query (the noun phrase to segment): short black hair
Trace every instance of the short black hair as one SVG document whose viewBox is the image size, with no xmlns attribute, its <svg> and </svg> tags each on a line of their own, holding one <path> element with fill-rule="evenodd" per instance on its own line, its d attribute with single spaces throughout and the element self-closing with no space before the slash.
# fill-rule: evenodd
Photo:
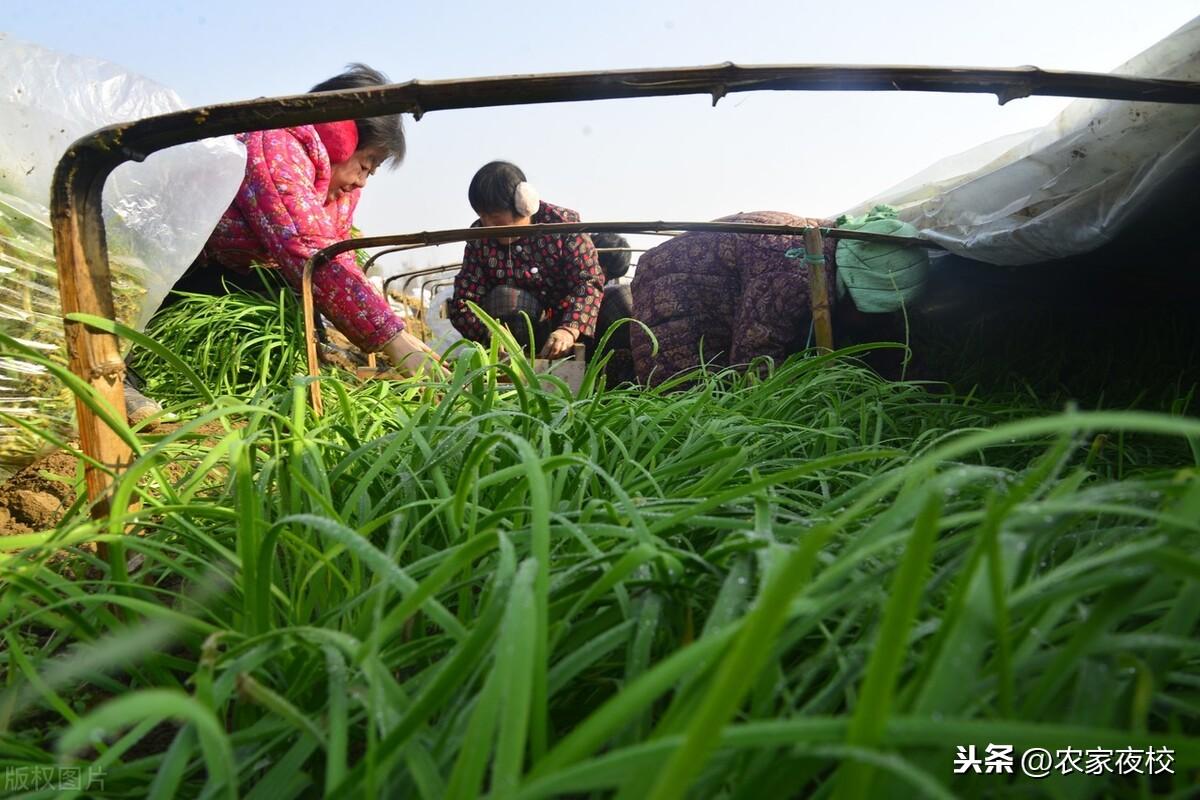
<svg viewBox="0 0 1200 800">
<path fill-rule="evenodd" d="M 406 143 L 402 115 L 396 114 L 355 119 L 358 136 L 358 149 L 375 148 L 384 151 L 384 159 L 393 169 L 402 162 L 406 154 Z M 372 88 L 391 83 L 386 75 L 362 63 L 350 63 L 343 72 L 312 87 L 309 92 L 317 92 Z"/>
<path fill-rule="evenodd" d="M 593 243 L 597 249 L 608 248 L 621 248 L 598 253 L 601 267 L 606 279 L 610 281 L 622 277 L 628 272 L 631 261 L 630 245 L 625 237 L 616 233 L 594 233 L 590 235 Z"/>
<path fill-rule="evenodd" d="M 468 191 L 468 199 L 473 210 L 480 214 L 496 213 L 505 211 L 516 214 L 515 195 L 517 185 L 527 180 L 522 170 L 513 163 L 505 161 L 492 161 L 480 168 L 472 178 Z"/>
</svg>

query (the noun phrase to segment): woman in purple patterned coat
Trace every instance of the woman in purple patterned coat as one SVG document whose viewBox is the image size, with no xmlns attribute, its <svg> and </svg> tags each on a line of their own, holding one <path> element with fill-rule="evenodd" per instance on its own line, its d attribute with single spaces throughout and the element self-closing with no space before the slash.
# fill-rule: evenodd
<svg viewBox="0 0 1200 800">
<path fill-rule="evenodd" d="M 786 250 L 804 247 L 803 236 L 694 232 L 676 237 L 642 254 L 632 282 L 634 317 L 651 329 L 659 347 L 654 354 L 651 339 L 639 324 L 631 327 L 633 357 L 639 382 L 654 386 L 673 376 L 706 364 L 718 367 L 742 366 L 759 357 L 769 357 L 777 364 L 804 347 L 808 337 L 811 319 L 808 271 L 803 260 L 785 257 Z M 761 211 L 727 216 L 718 221 L 810 226 L 823 224 L 819 221 L 780 212 Z M 834 239 L 825 240 L 827 285 L 834 288 Z"/>
</svg>

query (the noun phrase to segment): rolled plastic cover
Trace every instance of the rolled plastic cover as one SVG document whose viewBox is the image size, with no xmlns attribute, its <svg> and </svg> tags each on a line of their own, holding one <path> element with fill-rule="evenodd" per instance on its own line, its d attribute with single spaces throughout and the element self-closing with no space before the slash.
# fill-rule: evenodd
<svg viewBox="0 0 1200 800">
<path fill-rule="evenodd" d="M 922 236 L 968 258 L 999 265 L 1022 265 L 1066 258 L 1091 251 L 1114 239 L 1178 171 L 1200 166 L 1200 105 L 1079 99 L 1072 103 L 1045 127 L 1006 136 L 942 160 L 847 212 L 854 217 L 880 204 L 898 209 L 900 219 L 916 225 Z M 1200 80 L 1200 21 L 1199 17 L 1112 72 L 1131 76 Z"/>
</svg>

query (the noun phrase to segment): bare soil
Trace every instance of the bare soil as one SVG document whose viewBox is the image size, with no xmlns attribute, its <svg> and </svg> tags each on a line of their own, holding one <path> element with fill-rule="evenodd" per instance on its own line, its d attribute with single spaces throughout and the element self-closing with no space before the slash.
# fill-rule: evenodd
<svg viewBox="0 0 1200 800">
<path fill-rule="evenodd" d="M 79 474 L 78 461 L 70 452 L 55 452 L 16 472 L 0 485 L 0 536 L 30 533 L 54 528 L 61 520 L 77 498 L 76 488 Z M 168 463 L 164 467 L 168 476 L 174 479 L 181 477 L 186 470 L 186 465 Z M 215 421 L 200 428 L 200 434 L 215 436 L 224 433 L 224 428 Z M 178 428 L 180 423 L 162 423 L 151 432 L 155 435 L 166 434 Z M 71 448 L 78 448 L 78 442 L 70 442 Z"/>
</svg>

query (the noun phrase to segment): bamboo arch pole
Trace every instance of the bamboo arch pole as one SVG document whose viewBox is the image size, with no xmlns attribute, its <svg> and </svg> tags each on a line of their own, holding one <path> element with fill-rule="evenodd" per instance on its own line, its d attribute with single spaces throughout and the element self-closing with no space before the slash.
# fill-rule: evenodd
<svg viewBox="0 0 1200 800">
<path fill-rule="evenodd" d="M 643 222 L 593 222 L 559 223 L 496 227 L 481 227 L 347 239 L 317 251 L 306 263 L 303 274 L 302 297 L 309 376 L 314 379 L 310 385 L 310 400 L 315 413 L 322 415 L 323 406 L 318 379 L 320 367 L 317 355 L 315 313 L 312 294 L 313 273 L 341 254 L 353 250 L 380 247 L 389 248 L 371 257 L 369 264 L 382 255 L 425 246 L 496 237 L 549 235 L 594 232 L 665 234 L 693 231 L 722 232 L 740 234 L 780 234 L 805 238 L 807 252 L 822 254 L 822 229 L 829 237 L 938 249 L 942 246 L 928 240 L 868 232 L 774 224 L 729 222 L 680 222 L 647 221 Z M 831 306 L 823 260 L 820 264 L 806 261 L 812 273 L 810 297 L 818 347 L 832 351 L 833 343 L 830 311 Z M 436 274 L 446 268 L 436 267 L 413 274 Z"/>
<path fill-rule="evenodd" d="M 63 316 L 78 312 L 115 319 L 101 199 L 104 182 L 117 166 L 175 145 L 226 134 L 375 115 L 407 112 L 418 119 L 428 111 L 540 103 L 695 94 L 710 95 L 714 104 L 729 93 L 763 90 L 870 91 L 923 91 L 995 94 L 1001 103 L 1032 95 L 1100 98 L 1168 103 L 1200 103 L 1200 82 L 1142 78 L 1092 73 L 1047 71 L 1035 67 L 999 68 L 857 65 L 741 66 L 728 62 L 714 66 L 532 75 L 394 84 L 376 88 L 291 96 L 201 107 L 103 128 L 74 142 L 56 166 L 51 193 L 51 210 Z M 69 367 L 112 406 L 118 420 L 124 420 L 123 389 L 124 366 L 116 336 L 65 319 Z M 85 466 L 86 483 L 94 517 L 107 516 L 110 485 L 131 458 L 130 448 L 78 399 L 76 404 L 82 449 L 105 467 Z"/>
</svg>

